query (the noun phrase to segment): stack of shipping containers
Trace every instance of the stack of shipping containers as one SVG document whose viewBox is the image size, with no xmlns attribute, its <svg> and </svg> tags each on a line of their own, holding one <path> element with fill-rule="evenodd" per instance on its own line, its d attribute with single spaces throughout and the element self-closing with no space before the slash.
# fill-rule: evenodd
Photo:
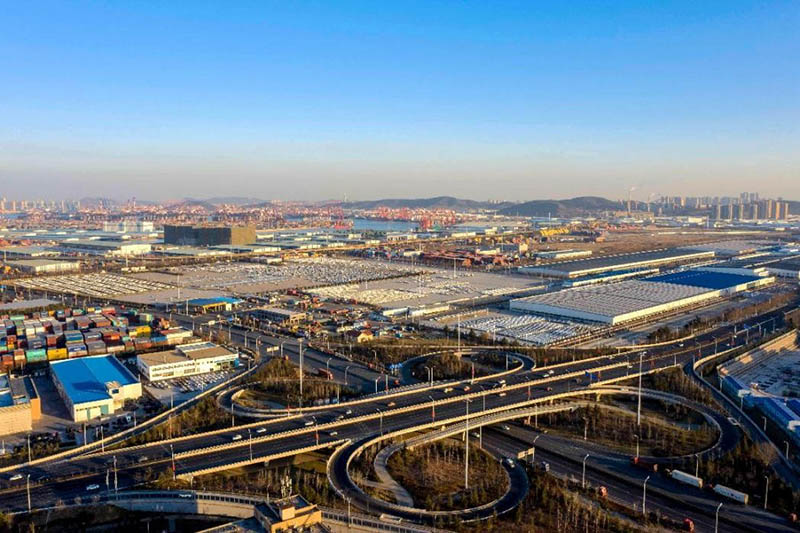
<svg viewBox="0 0 800 533">
<path fill-rule="evenodd" d="M 8 372 L 14 369 L 20 370 L 27 366 L 45 366 L 47 362 L 90 355 L 135 353 L 180 344 L 191 338 L 191 332 L 180 328 L 168 329 L 169 324 L 146 313 L 139 313 L 135 310 L 126 310 L 120 313 L 113 307 L 108 308 L 68 309 L 33 314 L 29 316 L 20 315 L 0 316 L 0 372 Z"/>
</svg>

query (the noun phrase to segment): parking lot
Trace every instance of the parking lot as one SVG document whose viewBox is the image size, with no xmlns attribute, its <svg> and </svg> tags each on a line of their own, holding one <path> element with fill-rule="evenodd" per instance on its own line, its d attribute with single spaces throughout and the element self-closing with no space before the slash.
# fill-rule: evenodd
<svg viewBox="0 0 800 533">
<path fill-rule="evenodd" d="M 101 298 L 112 298 L 117 296 L 170 289 L 171 285 L 156 281 L 106 273 L 85 274 L 31 278 L 18 280 L 13 283 L 17 286 L 30 289 L 58 293 Z"/>
<path fill-rule="evenodd" d="M 197 290 L 212 290 L 235 294 L 251 294 L 298 288 L 313 287 L 382 279 L 398 276 L 409 275 L 422 269 L 403 264 L 392 264 L 375 261 L 320 257 L 294 260 L 277 265 L 239 262 L 221 262 L 205 265 L 174 267 L 162 272 L 141 273 L 134 275 L 139 279 L 176 285 Z"/>
<path fill-rule="evenodd" d="M 168 407 L 182 403 L 194 397 L 210 387 L 222 381 L 229 379 L 241 370 L 228 370 L 170 379 L 148 383 L 144 385 L 147 391 L 151 394 L 163 405 Z"/>
<path fill-rule="evenodd" d="M 545 345 L 592 332 L 599 328 L 590 325 L 566 320 L 549 319 L 533 315 L 504 313 L 492 313 L 488 315 L 470 319 L 461 322 L 462 332 L 471 331 L 478 333 L 486 333 L 498 339 L 506 338 L 536 345 Z M 452 316 L 448 318 L 447 325 L 452 329 L 456 323 Z"/>
</svg>

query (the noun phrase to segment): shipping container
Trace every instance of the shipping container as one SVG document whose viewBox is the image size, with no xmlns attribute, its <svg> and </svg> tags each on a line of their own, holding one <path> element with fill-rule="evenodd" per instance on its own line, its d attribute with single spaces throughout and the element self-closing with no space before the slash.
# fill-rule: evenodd
<svg viewBox="0 0 800 533">
<path fill-rule="evenodd" d="M 749 501 L 749 495 L 743 492 L 738 491 L 722 485 L 717 484 L 713 487 L 713 491 L 723 496 L 743 504 L 747 505 Z"/>
<path fill-rule="evenodd" d="M 47 350 L 47 357 L 49 361 L 65 359 L 69 356 L 66 348 L 52 348 Z"/>
<path fill-rule="evenodd" d="M 47 352 L 43 349 L 37 349 L 33 350 L 29 350 L 25 351 L 26 361 L 29 365 L 31 363 L 38 362 L 47 361 Z"/>
<path fill-rule="evenodd" d="M 703 487 L 703 482 L 702 478 L 697 477 L 681 471 L 679 470 L 673 470 L 668 474 L 671 478 L 679 482 L 701 488 Z"/>
</svg>

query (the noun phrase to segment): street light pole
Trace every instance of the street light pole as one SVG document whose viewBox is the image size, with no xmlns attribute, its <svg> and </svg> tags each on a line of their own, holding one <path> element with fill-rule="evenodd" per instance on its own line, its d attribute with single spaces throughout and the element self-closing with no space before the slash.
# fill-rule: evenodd
<svg viewBox="0 0 800 533">
<path fill-rule="evenodd" d="M 469 405 L 470 401 L 468 398 L 465 402 L 466 415 L 465 420 L 465 490 L 469 490 L 469 480 L 468 476 L 469 466 Z"/>
<path fill-rule="evenodd" d="M 28 506 L 28 512 L 31 513 L 32 508 L 31 504 L 30 487 L 30 474 L 27 474 L 26 481 L 27 502 Z"/>
<path fill-rule="evenodd" d="M 643 359 L 645 352 L 641 352 L 640 355 L 639 373 L 638 386 L 638 393 L 637 416 L 637 426 L 640 426 L 641 420 L 641 404 L 642 382 L 642 371 Z"/>
<path fill-rule="evenodd" d="M 643 497 L 642 510 L 643 516 L 647 517 L 646 516 L 646 485 L 650 478 L 649 474 L 645 479 L 643 485 Z"/>
<path fill-rule="evenodd" d="M 540 434 L 539 434 L 534 437 L 532 444 L 531 453 L 531 464 L 534 465 L 535 463 L 535 453 L 536 449 L 535 446 L 537 439 L 542 435 Z"/>
<path fill-rule="evenodd" d="M 586 466 L 586 462 L 590 455 L 586 454 L 583 459 L 582 466 L 582 488 L 585 488 L 585 478 Z"/>
<path fill-rule="evenodd" d="M 300 377 L 299 384 L 300 388 L 299 407 L 302 408 L 303 394 L 303 376 L 304 372 L 303 371 L 303 340 L 301 337 L 299 340 L 299 357 Z"/>
<path fill-rule="evenodd" d="M 350 365 L 349 365 L 345 367 L 344 378 L 344 385 L 346 386 L 348 385 L 347 376 L 348 371 L 350 367 Z"/>
<path fill-rule="evenodd" d="M 380 436 L 384 435 L 383 434 L 383 427 L 382 429 L 383 423 L 383 413 L 380 409 L 376 408 L 376 410 L 379 414 L 380 420 Z"/>
<path fill-rule="evenodd" d="M 769 481 L 769 477 L 764 475 L 766 484 L 765 486 L 764 505 L 764 510 L 768 509 L 767 508 L 768 501 Z"/>
<path fill-rule="evenodd" d="M 433 423 L 435 420 L 435 399 L 431 396 L 429 395 L 430 400 L 431 399 L 432 404 L 431 413 L 431 417 Z"/>
<path fill-rule="evenodd" d="M 634 436 L 636 440 L 636 458 L 640 457 L 639 456 L 639 444 L 640 438 L 638 434 L 635 434 Z"/>
<path fill-rule="evenodd" d="M 720 508 L 724 505 L 721 501 L 716 508 L 715 517 L 715 528 L 713 532 L 718 533 L 719 514 Z"/>
<path fill-rule="evenodd" d="M 248 433 L 249 449 L 250 461 L 254 460 L 253 459 L 252 442 L 252 433 L 250 428 L 248 428 Z"/>
</svg>

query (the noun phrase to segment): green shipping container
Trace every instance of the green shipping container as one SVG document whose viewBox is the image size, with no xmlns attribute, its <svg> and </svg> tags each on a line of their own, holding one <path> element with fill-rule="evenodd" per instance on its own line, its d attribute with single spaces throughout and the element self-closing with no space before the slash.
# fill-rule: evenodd
<svg viewBox="0 0 800 533">
<path fill-rule="evenodd" d="M 47 355 L 46 350 L 42 349 L 37 349 L 33 350 L 27 350 L 25 354 L 27 363 L 30 363 L 43 361 L 47 361 Z"/>
</svg>

